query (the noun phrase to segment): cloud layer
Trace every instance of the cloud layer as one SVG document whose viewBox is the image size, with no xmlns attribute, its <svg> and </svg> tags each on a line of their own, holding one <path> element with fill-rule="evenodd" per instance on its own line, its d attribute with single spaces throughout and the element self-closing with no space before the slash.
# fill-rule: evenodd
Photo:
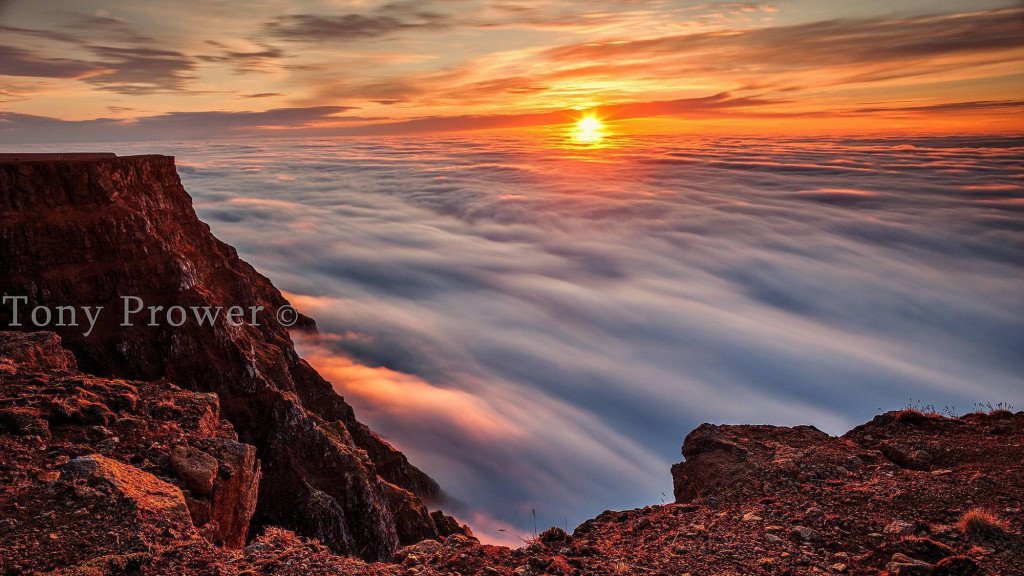
<svg viewBox="0 0 1024 576">
<path fill-rule="evenodd" d="M 783 140 L 614 137 L 606 149 L 573 148 L 553 134 L 549 140 L 491 137 L 225 142 L 114 147 L 115 151 L 172 152 L 202 217 L 318 322 L 325 336 L 301 348 L 355 407 L 359 416 L 409 454 L 467 507 L 458 512 L 490 540 L 502 539 L 501 525 L 527 535 L 535 508 L 541 525 L 573 525 L 603 510 L 657 503 L 672 490 L 668 470 L 686 433 L 701 422 L 811 423 L 834 433 L 911 399 L 966 410 L 975 402 L 1024 403 L 1024 182 L 1019 163 L 1024 140 L 984 138 Z"/>
</svg>

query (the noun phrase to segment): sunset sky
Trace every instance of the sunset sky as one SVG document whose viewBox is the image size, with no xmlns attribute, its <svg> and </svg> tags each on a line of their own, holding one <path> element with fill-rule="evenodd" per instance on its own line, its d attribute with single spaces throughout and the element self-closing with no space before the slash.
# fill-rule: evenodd
<svg viewBox="0 0 1024 576">
<path fill-rule="evenodd" d="M 1019 132 L 1024 123 L 1024 6 L 1000 0 L 848 2 L 809 0 L 758 3 L 651 0 L 567 2 L 543 0 L 307 1 L 263 0 L 240 5 L 232 2 L 147 2 L 0 0 L 0 141 L 9 143 L 56 140 L 183 138 L 261 134 L 378 134 L 555 125 L 569 121 L 583 108 L 600 107 L 599 114 L 637 132 Z"/>
</svg>

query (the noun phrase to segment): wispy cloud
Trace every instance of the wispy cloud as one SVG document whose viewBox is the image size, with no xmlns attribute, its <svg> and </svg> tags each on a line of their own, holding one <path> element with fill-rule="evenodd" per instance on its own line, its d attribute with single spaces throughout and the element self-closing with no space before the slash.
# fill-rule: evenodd
<svg viewBox="0 0 1024 576">
<path fill-rule="evenodd" d="M 274 130 L 296 130 L 325 121 L 342 122 L 356 119 L 339 115 L 351 109 L 339 106 L 274 109 L 257 112 L 178 112 L 127 120 L 104 118 L 80 121 L 62 120 L 55 118 L 0 112 L 0 142 L 33 142 L 123 140 L 203 139 L 261 134 Z"/>
<path fill-rule="evenodd" d="M 98 87 L 102 90 L 131 95 L 142 95 L 161 92 L 178 92 L 185 91 L 190 81 L 194 79 L 195 64 L 193 59 L 180 52 L 141 46 L 137 47 L 97 46 L 88 46 L 88 50 L 99 58 L 98 62 L 103 68 L 101 72 L 88 76 L 85 81 Z"/>
<path fill-rule="evenodd" d="M 90 74 L 104 71 L 104 67 L 95 63 L 72 59 L 47 57 L 31 51 L 9 45 L 0 45 L 0 75 L 47 78 L 81 78 Z"/>
<path fill-rule="evenodd" d="M 447 27 L 451 19 L 446 15 L 423 8 L 424 3 L 413 1 L 397 1 L 384 4 L 366 13 L 350 13 L 338 15 L 306 14 L 295 14 L 276 17 L 265 23 L 265 30 L 269 36 L 290 41 L 335 42 L 344 42 L 353 40 L 383 37 L 400 32 L 426 28 L 434 30 Z"/>
</svg>

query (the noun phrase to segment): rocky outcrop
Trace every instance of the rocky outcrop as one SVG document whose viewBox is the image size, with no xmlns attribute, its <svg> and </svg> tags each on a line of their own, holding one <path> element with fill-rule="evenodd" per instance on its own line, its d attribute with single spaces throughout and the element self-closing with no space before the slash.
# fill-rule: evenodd
<svg viewBox="0 0 1024 576">
<path fill-rule="evenodd" d="M 208 438 L 199 442 L 205 453 L 213 456 L 217 463 L 217 469 L 210 495 L 209 520 L 210 529 L 207 533 L 209 539 L 216 544 L 232 548 L 240 548 L 245 545 L 249 521 L 255 513 L 261 473 L 255 447 L 227 438 Z"/>
<path fill-rule="evenodd" d="M 77 371 L 78 367 L 74 356 L 61 345 L 60 339 L 56 334 L 48 332 L 36 332 L 32 333 L 7 333 L 0 341 L 0 362 L 11 364 L 20 364 L 25 368 L 40 370 L 69 371 Z"/>
<path fill-rule="evenodd" d="M 190 198 L 181 185 L 172 158 L 163 156 L 113 157 L 0 159 L 0 284 L 0 293 L 26 297 L 25 310 L 38 305 L 102 308 L 106 310 L 87 337 L 81 327 L 55 327 L 85 373 L 147 381 L 168 380 L 190 390 L 216 393 L 224 416 L 233 424 L 242 442 L 255 446 L 263 474 L 254 522 L 258 526 L 279 525 L 319 539 L 336 551 L 376 559 L 389 557 L 402 540 L 398 533 L 437 536 L 436 523 L 419 512 L 422 502 L 393 499 L 386 484 L 398 485 L 421 499 L 434 500 L 441 496 L 436 484 L 356 420 L 352 410 L 324 379 L 295 353 L 287 328 L 277 322 L 277 312 L 288 303 L 271 283 L 238 257 L 236 250 L 217 240 L 196 216 Z M 147 307 L 243 307 L 248 322 L 233 326 L 223 314 L 210 326 L 160 324 L 152 327 L 144 312 L 129 326 L 123 326 L 123 296 L 137 297 Z M 6 308 L 0 311 L 0 326 L 12 324 Z M 312 320 L 299 316 L 298 327 L 312 329 Z M 396 518 L 416 524 L 396 527 Z M 406 501 L 408 509 L 392 509 Z"/>
<path fill-rule="evenodd" d="M 378 475 L 386 481 L 409 491 L 427 504 L 444 502 L 445 497 L 437 482 L 411 464 L 406 456 L 382 439 L 366 426 L 358 422 L 350 421 L 347 426 L 354 442 L 367 452 Z"/>
<path fill-rule="evenodd" d="M 113 498 L 125 501 L 138 515 L 141 524 L 150 530 L 161 530 L 176 529 L 180 534 L 189 533 L 194 530 L 182 492 L 179 488 L 133 466 L 96 454 L 90 454 L 85 456 L 77 457 L 64 466 L 62 476 L 66 475 L 66 482 L 81 482 L 94 488 L 100 485 L 104 486 Z"/>
<path fill-rule="evenodd" d="M 830 453 L 823 449 L 827 446 L 836 448 L 847 443 L 809 426 L 792 428 L 772 426 L 721 426 L 703 424 L 686 436 L 682 449 L 685 461 L 672 467 L 675 501 L 682 503 L 706 497 L 735 499 L 764 492 L 771 487 L 825 478 L 833 473 L 833 466 L 840 467 L 845 462 L 835 462 L 821 455 Z M 855 458 L 858 452 L 852 444 L 838 449 Z"/>
<path fill-rule="evenodd" d="M 231 424 L 221 420 L 217 396 L 184 390 L 166 382 L 140 382 L 89 376 L 72 369 L 59 337 L 53 334 L 0 332 L 0 454 L 0 542 L 0 568 L 11 570 L 24 564 L 39 569 L 62 567 L 108 554 L 116 565 L 137 561 L 123 555 L 145 554 L 155 546 L 204 546 L 203 542 L 238 547 L 244 546 L 258 491 L 259 466 L 254 447 L 237 442 Z M 216 473 L 211 485 L 196 487 L 201 475 L 181 466 L 180 447 L 193 445 L 205 449 Z M 209 514 L 196 514 L 203 504 Z"/>
<path fill-rule="evenodd" d="M 187 501 L 192 518 L 203 528 L 203 534 L 210 541 L 218 545 L 233 548 L 241 548 L 245 544 L 250 521 L 255 511 L 261 471 L 255 448 L 228 438 L 206 438 L 196 442 L 201 448 L 183 444 L 173 447 L 170 452 L 169 463 L 175 476 L 189 493 Z"/>
</svg>

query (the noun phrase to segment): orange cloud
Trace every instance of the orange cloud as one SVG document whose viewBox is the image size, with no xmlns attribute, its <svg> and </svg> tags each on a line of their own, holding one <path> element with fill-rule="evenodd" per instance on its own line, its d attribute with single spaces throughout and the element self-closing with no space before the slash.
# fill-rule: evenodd
<svg viewBox="0 0 1024 576">
<path fill-rule="evenodd" d="M 325 338 L 296 335 L 296 344 L 301 354 L 328 380 L 334 385 L 337 391 L 359 407 L 362 413 L 396 419 L 429 418 L 443 420 L 457 427 L 467 436 L 480 441 L 508 441 L 524 437 L 524 432 L 480 399 L 464 391 L 439 387 L 415 376 L 380 367 L 365 366 L 349 358 L 338 355 L 320 344 L 319 339 Z"/>
</svg>

